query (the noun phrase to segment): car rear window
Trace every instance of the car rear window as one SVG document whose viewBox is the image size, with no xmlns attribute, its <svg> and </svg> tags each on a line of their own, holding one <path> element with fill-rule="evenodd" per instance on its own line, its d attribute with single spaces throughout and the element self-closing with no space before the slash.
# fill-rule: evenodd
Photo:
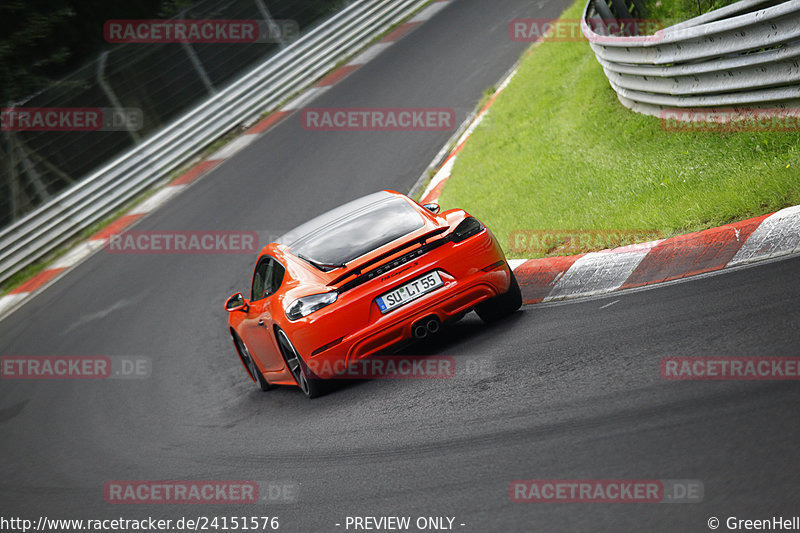
<svg viewBox="0 0 800 533">
<path fill-rule="evenodd" d="M 337 218 L 301 237 L 290 245 L 293 254 L 323 266 L 345 264 L 359 257 L 423 227 L 424 222 L 420 214 L 407 202 L 401 198 L 392 196 L 382 198 L 357 210 Z"/>
</svg>

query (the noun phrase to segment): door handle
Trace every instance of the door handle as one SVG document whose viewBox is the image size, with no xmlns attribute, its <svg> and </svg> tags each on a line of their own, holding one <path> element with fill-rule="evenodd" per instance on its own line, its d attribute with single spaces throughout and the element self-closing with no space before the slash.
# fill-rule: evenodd
<svg viewBox="0 0 800 533">
<path fill-rule="evenodd" d="M 263 319 L 261 319 L 258 321 L 258 325 L 260 326 L 264 326 L 265 325 Z"/>
</svg>

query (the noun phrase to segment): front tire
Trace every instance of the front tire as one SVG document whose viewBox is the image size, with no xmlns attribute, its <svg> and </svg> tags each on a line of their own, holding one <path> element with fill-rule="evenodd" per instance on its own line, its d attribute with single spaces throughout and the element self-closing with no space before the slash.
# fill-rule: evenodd
<svg viewBox="0 0 800 533">
<path fill-rule="evenodd" d="M 487 323 L 493 323 L 506 317 L 517 311 L 522 306 L 522 298 L 521 291 L 513 271 L 510 272 L 511 281 L 510 286 L 507 292 L 491 299 L 477 306 L 476 311 L 480 318 Z"/>
</svg>

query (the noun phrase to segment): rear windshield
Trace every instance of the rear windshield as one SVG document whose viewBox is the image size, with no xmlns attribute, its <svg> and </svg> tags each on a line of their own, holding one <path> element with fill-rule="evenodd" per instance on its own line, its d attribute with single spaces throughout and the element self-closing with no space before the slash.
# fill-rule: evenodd
<svg viewBox="0 0 800 533">
<path fill-rule="evenodd" d="M 424 221 L 418 212 L 404 199 L 396 197 L 385 197 L 377 201 L 340 217 L 300 238 L 290 245 L 293 254 L 323 266 L 342 265 L 423 227 Z"/>
</svg>

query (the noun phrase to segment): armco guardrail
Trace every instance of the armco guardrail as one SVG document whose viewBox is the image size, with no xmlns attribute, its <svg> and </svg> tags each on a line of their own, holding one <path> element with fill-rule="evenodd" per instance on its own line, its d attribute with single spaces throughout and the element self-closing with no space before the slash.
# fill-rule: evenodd
<svg viewBox="0 0 800 533">
<path fill-rule="evenodd" d="M 607 21 L 635 18 L 623 0 L 614 0 L 610 5 L 604 0 L 589 0 L 582 16 L 582 30 L 622 104 L 639 113 L 658 116 L 667 109 L 703 108 L 725 109 L 760 108 L 788 109 L 800 107 L 800 0 L 784 1 L 744 0 L 645 36 L 624 36 L 602 35 L 594 32 L 592 20 Z M 632 11 L 637 12 L 641 6 L 635 5 Z"/>
<path fill-rule="evenodd" d="M 104 219 L 149 187 L 163 180 L 190 160 L 216 139 L 240 125 L 253 121 L 265 111 L 273 109 L 390 27 L 406 18 L 431 0 L 357 0 L 233 83 L 124 154 L 80 181 L 47 203 L 0 231 L 0 283 L 74 238 L 83 230 Z"/>
</svg>

